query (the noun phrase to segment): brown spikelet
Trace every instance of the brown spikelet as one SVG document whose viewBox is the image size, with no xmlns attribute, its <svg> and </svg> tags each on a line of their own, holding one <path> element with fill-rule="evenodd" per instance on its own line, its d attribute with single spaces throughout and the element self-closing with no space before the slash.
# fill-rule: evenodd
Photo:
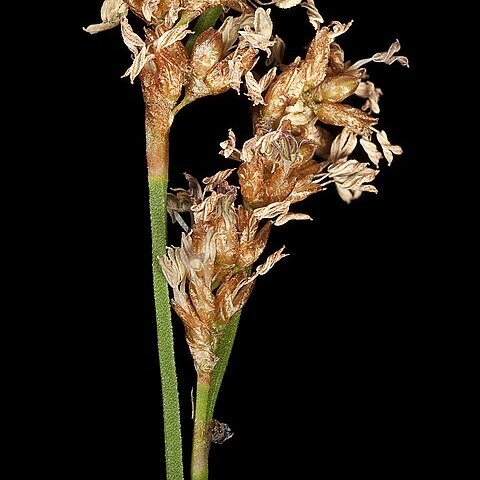
<svg viewBox="0 0 480 480">
<path fill-rule="evenodd" d="M 249 46 L 243 46 L 238 48 L 221 61 L 215 65 L 207 75 L 205 81 L 210 93 L 214 95 L 220 94 L 225 92 L 231 88 L 235 88 L 235 81 L 252 69 L 256 62 L 256 56 L 258 51 Z"/>
<path fill-rule="evenodd" d="M 360 83 L 360 79 L 352 75 L 340 75 L 336 76 L 329 76 L 321 83 L 319 88 L 321 95 L 319 100 L 330 103 L 336 103 L 341 102 L 352 95 L 357 89 Z"/>
<path fill-rule="evenodd" d="M 361 110 L 348 105 L 336 103 L 332 104 L 326 103 L 322 103 L 317 106 L 316 114 L 320 121 L 326 124 L 340 126 L 348 127 L 361 136 L 369 137 L 371 132 L 371 127 L 378 123 L 378 120 L 372 117 L 365 112 Z"/>
<path fill-rule="evenodd" d="M 222 35 L 219 31 L 210 28 L 199 35 L 193 47 L 191 55 L 191 67 L 194 75 L 203 79 L 211 68 L 221 59 L 223 50 Z"/>
<path fill-rule="evenodd" d="M 307 88 L 317 87 L 324 79 L 327 73 L 327 68 L 329 59 L 331 39 L 329 35 L 329 29 L 326 27 L 322 27 L 317 33 L 314 39 L 310 44 L 302 68 L 304 69 L 305 81 Z"/>
</svg>

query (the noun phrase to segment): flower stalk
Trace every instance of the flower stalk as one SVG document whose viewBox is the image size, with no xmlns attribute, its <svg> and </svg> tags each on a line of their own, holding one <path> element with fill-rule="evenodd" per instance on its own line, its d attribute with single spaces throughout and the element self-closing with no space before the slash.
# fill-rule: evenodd
<svg viewBox="0 0 480 480">
<path fill-rule="evenodd" d="M 168 285 L 160 267 L 158 259 L 165 254 L 167 234 L 167 211 L 166 207 L 168 178 L 168 138 L 169 130 L 162 125 L 158 125 L 147 111 L 146 118 L 147 156 L 152 248 L 152 261 L 158 349 L 162 390 L 166 467 L 168 480 L 183 480 L 182 447 L 178 392 L 174 350 L 173 334 L 171 320 L 171 311 Z"/>
<path fill-rule="evenodd" d="M 218 343 L 216 354 L 217 356 L 217 362 L 210 378 L 206 377 L 199 377 L 197 383 L 194 424 L 193 442 L 192 451 L 192 480 L 204 480 L 208 479 L 208 460 L 211 441 L 211 428 L 215 406 L 232 350 L 240 319 L 241 311 L 238 311 L 232 318 L 226 327 Z"/>
<path fill-rule="evenodd" d="M 211 442 L 211 422 L 208 418 L 208 408 L 211 378 L 208 376 L 199 376 L 197 381 L 194 425 L 193 438 L 191 472 L 191 480 L 208 480 L 208 459 Z"/>
</svg>

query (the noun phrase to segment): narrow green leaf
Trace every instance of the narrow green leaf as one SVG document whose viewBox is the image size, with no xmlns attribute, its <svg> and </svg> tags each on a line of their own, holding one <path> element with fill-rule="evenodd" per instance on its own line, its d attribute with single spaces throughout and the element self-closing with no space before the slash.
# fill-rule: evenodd
<svg viewBox="0 0 480 480">
<path fill-rule="evenodd" d="M 218 360 L 212 375 L 208 405 L 207 417 L 207 421 L 211 422 L 213 418 L 213 415 L 218 395 L 230 357 L 236 335 L 241 314 L 241 310 L 234 315 L 224 331 L 222 336 L 219 341 L 216 354 L 218 358 Z"/>
<path fill-rule="evenodd" d="M 188 53 L 191 53 L 194 44 L 198 36 L 203 32 L 209 28 L 214 26 L 220 15 L 222 11 L 222 5 L 218 5 L 206 10 L 197 20 L 194 27 L 194 31 L 195 33 L 189 36 L 186 43 L 186 48 Z"/>
</svg>

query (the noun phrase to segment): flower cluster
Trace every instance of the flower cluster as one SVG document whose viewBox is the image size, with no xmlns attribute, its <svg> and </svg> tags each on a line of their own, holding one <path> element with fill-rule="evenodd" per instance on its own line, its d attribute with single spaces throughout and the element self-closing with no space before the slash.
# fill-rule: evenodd
<svg viewBox="0 0 480 480">
<path fill-rule="evenodd" d="M 316 36 L 309 47 L 304 60 L 298 58 L 281 72 L 270 84 L 263 97 L 255 99 L 258 105 L 255 117 L 255 137 L 246 143 L 240 156 L 242 163 L 239 172 L 243 194 L 253 207 L 281 201 L 291 204 L 321 189 L 328 183 L 335 183 L 342 199 L 349 202 L 363 191 L 377 192 L 369 183 L 379 171 L 348 157 L 354 152 L 358 141 L 375 167 L 379 167 L 379 160 L 384 156 L 390 164 L 394 154 L 402 154 L 401 147 L 390 144 L 386 132 L 375 129 L 378 119 L 371 114 L 379 112 L 379 98 L 382 93 L 367 77 L 364 65 L 371 61 L 391 64 L 397 61 L 403 65 L 409 65 L 406 57 L 396 55 L 400 47 L 399 41 L 394 42 L 387 52 L 378 53 L 353 64 L 344 60 L 344 53 L 335 39 L 349 29 L 351 25 L 333 22 L 329 27 L 318 27 Z M 354 95 L 367 100 L 361 109 L 344 102 Z M 336 137 L 327 126 L 343 127 Z M 269 144 L 274 156 L 266 151 L 265 142 Z M 371 139 L 375 135 L 382 153 Z M 277 168 L 281 163 L 281 173 Z M 224 151 L 226 157 L 231 153 Z M 317 162 L 314 157 L 324 161 Z"/>
<path fill-rule="evenodd" d="M 265 248 L 271 228 L 293 220 L 311 219 L 308 215 L 290 211 L 292 205 L 334 184 L 343 201 L 349 202 L 366 192 L 377 192 L 371 182 L 375 179 L 382 157 L 389 163 L 403 151 L 399 146 L 391 144 L 385 131 L 377 129 L 380 97 L 384 93 L 369 80 L 365 67 L 370 61 L 408 66 L 407 58 L 397 54 L 401 46 L 397 40 L 385 51 L 353 63 L 345 60 L 345 55 L 337 39 L 353 25 L 336 22 L 326 25 L 312 0 L 278 0 L 271 2 L 282 9 L 301 4 L 316 32 L 303 59 L 298 57 L 289 66 L 283 63 L 284 41 L 274 34 L 270 9 L 255 8 L 242 0 L 105 0 L 101 12 L 102 23 L 87 28 L 88 33 L 95 33 L 120 25 L 123 38 L 134 59 L 125 74 L 133 81 L 139 76 L 143 89 L 148 118 L 169 128 L 176 113 L 187 104 L 201 97 L 220 94 L 230 89 L 245 93 L 253 105 L 254 136 L 237 149 L 235 133 L 229 130 L 228 139 L 221 143 L 221 154 L 239 163 L 238 168 L 223 171 L 203 180 L 204 186 L 188 174 L 189 190 L 178 189 L 168 197 L 168 210 L 173 220 L 185 229 L 180 246 L 168 248 L 167 254 L 158 260 L 173 291 L 173 307 L 184 323 L 188 343 L 199 375 L 209 376 L 215 366 L 217 342 L 226 324 L 246 303 L 257 277 L 264 274 L 285 255 L 282 249 L 272 254 L 260 266 L 256 265 Z M 223 8 L 222 24 L 216 29 L 212 27 L 193 37 L 189 24 L 207 9 L 219 5 Z M 130 10 L 145 22 L 144 39 L 134 32 L 128 20 Z M 254 70 L 261 57 L 270 69 L 261 76 Z M 230 185 L 227 180 L 236 169 L 240 187 Z M 181 216 L 190 213 L 190 225 Z M 365 162 L 351 157 L 364 154 Z M 193 45 L 188 45 L 187 38 L 194 39 Z M 236 203 L 240 193 L 242 202 Z"/>
<path fill-rule="evenodd" d="M 257 277 L 264 274 L 285 255 L 282 248 L 271 255 L 252 274 L 253 266 L 263 252 L 271 229 L 271 221 L 260 226 L 260 219 L 253 211 L 235 203 L 237 188 L 228 184 L 227 179 L 234 170 L 230 169 L 203 180 L 205 187 L 203 191 L 197 180 L 187 174 L 190 187 L 188 190 L 178 189 L 175 195 L 169 195 L 169 212 L 176 218 L 181 218 L 179 212 L 189 210 L 192 215 L 192 227 L 187 229 L 189 233 L 183 233 L 180 247 L 169 247 L 166 255 L 159 259 L 166 278 L 173 290 L 173 307 L 185 325 L 186 335 L 198 374 L 208 376 L 213 370 L 216 360 L 215 354 L 217 341 L 223 329 L 235 313 L 242 309 L 250 295 Z"/>
<path fill-rule="evenodd" d="M 260 50 L 268 52 L 276 43 L 272 36 L 273 26 L 268 13 L 263 9 L 254 10 L 249 5 L 241 0 L 105 0 L 101 10 L 102 23 L 89 26 L 85 30 L 92 34 L 120 25 L 124 42 L 132 54 L 133 62 L 124 74 L 133 82 L 138 76 L 141 81 L 146 105 L 154 112 L 155 119 L 169 128 L 176 112 L 185 105 L 201 97 L 220 94 L 231 88 L 239 91 L 242 79 L 255 66 Z M 198 35 L 191 51 L 184 43 L 193 33 L 188 24 L 207 9 L 217 5 L 240 12 L 240 16 L 226 16 L 218 29 L 210 28 Z M 144 38 L 134 32 L 128 20 L 129 10 L 145 22 Z"/>
</svg>

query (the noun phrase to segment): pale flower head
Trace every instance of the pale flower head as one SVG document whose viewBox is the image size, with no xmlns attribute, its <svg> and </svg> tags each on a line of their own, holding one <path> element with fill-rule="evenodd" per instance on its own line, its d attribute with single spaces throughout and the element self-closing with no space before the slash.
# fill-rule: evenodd
<svg viewBox="0 0 480 480">
<path fill-rule="evenodd" d="M 368 58 L 363 59 L 356 62 L 347 69 L 350 70 L 356 70 L 373 61 L 377 63 L 384 63 L 387 65 L 391 65 L 396 62 L 405 67 L 409 67 L 409 62 L 407 57 L 400 55 L 395 55 L 401 48 L 400 42 L 397 40 L 390 45 L 389 49 L 385 52 L 379 52 Z"/>
<path fill-rule="evenodd" d="M 362 110 L 366 111 L 370 113 L 379 114 L 380 110 L 379 102 L 380 98 L 383 94 L 382 90 L 380 88 L 376 88 L 373 82 L 369 81 L 362 81 L 358 86 L 357 90 L 355 91 L 355 95 L 366 100 L 365 104 L 362 106 Z"/>
<path fill-rule="evenodd" d="M 271 39 L 273 31 L 273 24 L 270 17 L 271 9 L 265 10 L 262 8 L 257 8 L 254 17 L 253 28 L 247 25 L 239 33 L 243 40 L 253 48 L 265 51 L 268 58 L 271 53 L 271 48 L 275 43 L 275 41 Z"/>
<path fill-rule="evenodd" d="M 234 45 L 238 41 L 239 37 L 239 33 L 241 29 L 247 26 L 252 28 L 254 23 L 254 18 L 255 18 L 253 14 L 243 14 L 237 17 L 228 16 L 221 25 L 218 30 L 222 34 L 223 52 L 225 55 Z"/>
<path fill-rule="evenodd" d="M 271 69 L 258 81 L 255 79 L 253 74 L 250 70 L 245 76 L 245 81 L 247 89 L 247 95 L 253 103 L 254 106 L 259 105 L 264 105 L 265 103 L 262 94 L 274 80 L 276 76 L 277 67 Z"/>
<path fill-rule="evenodd" d="M 263 135 L 259 134 L 244 144 L 241 157 L 242 162 L 238 172 L 242 196 L 245 202 L 255 213 L 260 218 L 271 218 L 288 213 L 291 204 L 298 202 L 323 189 L 316 181 L 324 167 L 313 159 L 315 144 L 303 139 L 297 139 L 291 132 L 291 123 L 286 119 L 279 128 Z"/>
<path fill-rule="evenodd" d="M 98 24 L 91 25 L 83 29 L 88 33 L 93 34 L 114 28 L 119 25 L 121 20 L 128 13 L 129 5 L 123 0 L 105 0 L 102 5 L 100 14 L 102 22 Z"/>
<path fill-rule="evenodd" d="M 324 20 L 315 5 L 314 0 L 307 0 L 303 2 L 299 5 L 306 9 L 308 17 L 310 22 L 316 30 L 319 30 L 324 22 Z"/>
</svg>

